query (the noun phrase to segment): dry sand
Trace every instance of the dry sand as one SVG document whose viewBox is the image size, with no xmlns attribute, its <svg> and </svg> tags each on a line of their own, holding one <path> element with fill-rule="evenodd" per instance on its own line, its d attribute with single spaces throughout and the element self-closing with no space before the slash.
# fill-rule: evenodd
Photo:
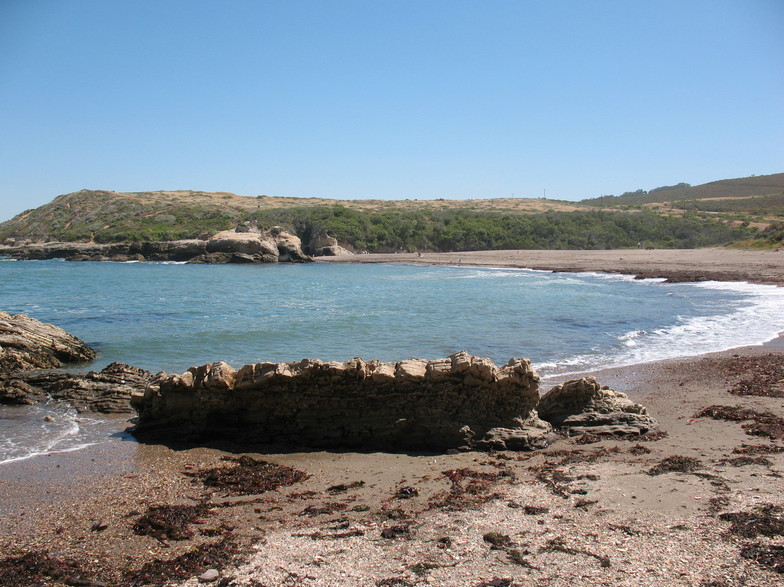
<svg viewBox="0 0 784 587">
<path fill-rule="evenodd" d="M 321 262 L 433 264 L 475 266 L 510 267 L 560 271 L 622 273 L 644 277 L 664 277 L 679 281 L 718 280 L 729 281 L 747 281 L 753 283 L 784 284 L 784 251 L 756 251 L 721 248 L 704 248 L 700 249 L 671 249 L 649 250 L 642 249 L 606 250 L 529 250 L 477 251 L 454 253 L 429 253 L 361 254 L 346 256 L 317 258 Z"/>
<path fill-rule="evenodd" d="M 784 348 L 780 340 L 767 346 L 749 347 L 700 357 L 644 364 L 596 372 L 597 378 L 647 406 L 668 436 L 654 441 L 603 440 L 586 444 L 565 437 L 544 451 L 423 455 L 338 452 L 284 452 L 253 447 L 188 448 L 138 444 L 121 435 L 104 444 L 79 451 L 0 465 L 3 514 L 0 518 L 0 548 L 5 557 L 44 551 L 59 561 L 75 561 L 84 584 L 135 585 L 132 573 L 152 561 L 174 561 L 156 583 L 148 573 L 148 584 L 199 584 L 197 576 L 212 567 L 220 571 L 216 584 L 249 586 L 438 585 L 464 587 L 495 585 L 778 585 L 782 571 L 742 556 L 770 552 L 784 562 L 784 516 L 784 451 L 745 455 L 734 451 L 755 444 L 770 452 L 784 446 L 782 440 L 748 435 L 739 423 L 694 416 L 709 405 L 739 406 L 784 417 L 781 397 L 736 396 L 728 392 L 740 381 L 771 373 L 767 388 L 784 392 Z M 307 480 L 266 493 L 237 497 L 206 487 L 186 474 L 205 468 L 228 465 L 220 459 L 243 453 L 306 472 Z M 133 526 L 151 505 L 203 504 L 212 507 L 189 527 L 195 535 L 187 540 L 162 540 L 134 534 Z M 782 267 L 777 253 L 737 253 L 743 266 L 765 268 L 764 282 L 780 282 Z M 44 583 L 27 580 L 21 567 L 0 566 L 0 584 L 68 584 L 76 570 Z M 198 547 L 219 544 L 213 551 L 226 551 L 231 543 L 241 552 L 236 559 L 212 558 L 200 563 L 177 558 Z M 646 473 L 672 455 L 692 459 L 700 467 L 691 472 Z M 731 532 L 732 524 L 718 515 L 752 511 L 759 524 L 743 526 L 746 536 Z M 719 251 L 701 251 L 719 264 Z M 543 381 L 543 391 L 561 380 Z M 631 251 L 638 257 L 660 251 Z M 626 251 L 601 253 L 628 256 Z"/>
</svg>

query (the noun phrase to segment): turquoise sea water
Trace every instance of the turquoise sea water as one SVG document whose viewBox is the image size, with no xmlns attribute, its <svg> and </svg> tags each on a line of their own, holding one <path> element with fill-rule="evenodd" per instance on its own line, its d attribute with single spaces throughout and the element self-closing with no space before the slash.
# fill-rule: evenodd
<svg viewBox="0 0 784 587">
<path fill-rule="evenodd" d="M 55 261 L 0 261 L 0 310 L 22 313 L 64 328 L 99 350 L 99 359 L 82 369 L 99 369 L 116 360 L 154 371 L 181 372 L 192 366 L 222 359 L 235 367 L 261 361 L 297 361 L 305 357 L 340 361 L 356 357 L 394 361 L 415 357 L 440 358 L 462 349 L 504 365 L 510 357 L 528 357 L 543 376 L 713 351 L 770 340 L 784 330 L 784 288 L 734 283 L 665 284 L 658 280 L 636 280 L 625 276 L 555 273 L 514 269 L 339 264 L 221 265 L 217 266 L 137 263 L 74 263 Z M 14 407 L 0 414 L 0 462 L 5 441 L 13 435 L 10 420 L 26 421 Z M 76 443 L 72 428 L 57 433 Z"/>
</svg>

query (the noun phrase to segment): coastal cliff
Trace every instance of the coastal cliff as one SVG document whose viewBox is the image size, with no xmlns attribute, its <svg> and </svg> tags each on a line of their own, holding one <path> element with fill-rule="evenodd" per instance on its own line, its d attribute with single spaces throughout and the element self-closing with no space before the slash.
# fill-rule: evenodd
<svg viewBox="0 0 784 587">
<path fill-rule="evenodd" d="M 166 261 L 215 264 L 230 263 L 254 263 L 309 262 L 313 259 L 303 252 L 301 239 L 277 226 L 267 230 L 261 230 L 254 226 L 240 225 L 236 229 L 219 232 L 208 238 L 165 241 L 100 244 L 91 242 L 57 242 L 37 243 L 6 247 L 0 250 L 0 254 L 19 260 L 37 260 L 59 258 L 71 261 Z"/>
</svg>

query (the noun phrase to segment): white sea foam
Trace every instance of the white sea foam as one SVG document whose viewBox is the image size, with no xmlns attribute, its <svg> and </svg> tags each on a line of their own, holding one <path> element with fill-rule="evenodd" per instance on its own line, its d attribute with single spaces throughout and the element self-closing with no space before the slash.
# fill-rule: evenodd
<svg viewBox="0 0 784 587">
<path fill-rule="evenodd" d="M 567 375 L 585 370 L 622 366 L 672 358 L 691 356 L 745 346 L 760 345 L 775 338 L 784 331 L 784 288 L 738 282 L 703 282 L 692 284 L 680 284 L 678 286 L 719 290 L 738 293 L 743 295 L 736 305 L 725 313 L 706 316 L 685 317 L 677 315 L 675 324 L 649 331 L 635 330 L 627 332 L 617 337 L 618 344 L 609 352 L 579 354 L 557 362 L 544 362 L 535 366 L 544 373 Z"/>
</svg>

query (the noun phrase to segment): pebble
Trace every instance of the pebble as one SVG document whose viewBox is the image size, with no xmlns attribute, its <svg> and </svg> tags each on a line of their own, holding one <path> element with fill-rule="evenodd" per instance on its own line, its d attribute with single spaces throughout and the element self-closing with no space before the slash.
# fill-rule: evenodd
<svg viewBox="0 0 784 587">
<path fill-rule="evenodd" d="M 218 571 L 214 569 L 209 569 L 199 576 L 198 580 L 203 583 L 212 582 L 218 579 L 220 575 Z"/>
</svg>

